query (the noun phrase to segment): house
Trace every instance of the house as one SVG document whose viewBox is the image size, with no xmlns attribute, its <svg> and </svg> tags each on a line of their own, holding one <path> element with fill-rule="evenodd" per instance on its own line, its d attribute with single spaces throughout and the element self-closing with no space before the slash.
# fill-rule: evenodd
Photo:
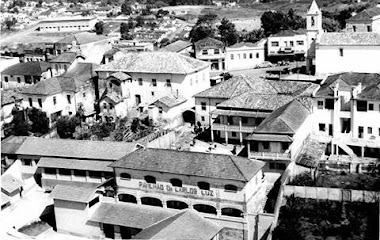
<svg viewBox="0 0 380 240">
<path fill-rule="evenodd" d="M 23 167 L 23 171 L 27 171 L 35 173 L 41 178 L 42 187 L 46 189 L 50 189 L 54 187 L 58 184 L 64 185 L 91 186 L 98 185 L 103 182 L 112 177 L 112 168 L 107 167 L 112 163 L 128 153 L 133 151 L 137 148 L 137 144 L 133 143 L 119 142 L 60 139 L 51 139 L 27 137 L 15 152 Z"/>
<path fill-rule="evenodd" d="M 285 170 L 290 161 L 295 161 L 303 146 L 305 140 L 311 132 L 312 124 L 311 111 L 299 101 L 296 99 L 276 109 L 259 125 L 254 129 L 253 133 L 246 138 L 247 142 L 247 150 L 249 158 L 258 159 L 267 162 L 264 172 L 276 170 Z"/>
<path fill-rule="evenodd" d="M 350 18 L 346 20 L 346 30 L 352 32 L 376 32 L 380 33 L 380 9 L 379 7 L 375 7 L 373 8 L 369 8 L 362 11 L 358 13 Z"/>
<path fill-rule="evenodd" d="M 216 39 L 208 37 L 209 38 L 202 39 L 194 43 L 194 50 L 195 58 L 201 60 L 211 63 L 211 70 L 214 71 L 224 71 L 225 69 L 225 48 L 224 43 Z"/>
<path fill-rule="evenodd" d="M 85 56 L 82 55 L 80 51 L 68 51 L 62 53 L 54 58 L 50 61 L 52 68 L 52 75 L 55 76 L 59 76 L 63 74 L 69 70 L 71 68 L 75 67 L 78 62 L 82 62 L 85 60 Z"/>
<path fill-rule="evenodd" d="M 266 40 L 262 40 L 256 43 L 244 42 L 237 43 L 233 45 L 226 47 L 226 57 L 225 61 L 226 63 L 226 70 L 229 71 L 243 69 L 252 69 L 257 65 L 263 62 L 265 58 L 265 46 Z"/>
<path fill-rule="evenodd" d="M 4 89 L 11 88 L 20 87 L 26 85 L 30 85 L 35 84 L 40 81 L 48 78 L 52 76 L 50 64 L 45 62 L 26 62 L 24 63 L 19 63 L 11 66 L 5 69 L 1 73 L 2 86 Z"/>
<path fill-rule="evenodd" d="M 19 44 L 16 46 L 10 46 L 3 48 L 3 55 L 6 56 L 18 57 L 19 58 L 19 62 L 38 61 L 49 61 L 50 57 L 53 52 L 53 45 L 50 43 L 29 43 L 25 44 Z"/>
<path fill-rule="evenodd" d="M 380 151 L 380 75 L 376 73 L 363 73 L 347 72 L 329 76 L 321 85 L 314 95 L 314 102 L 313 109 L 315 121 L 313 128 L 313 132 L 329 138 L 328 142 L 331 144 L 331 153 L 336 155 L 344 152 L 354 158 L 358 157 L 378 158 Z"/>
<path fill-rule="evenodd" d="M 325 75 L 354 71 L 352 72 L 372 73 L 378 73 L 380 70 L 379 61 L 380 63 L 380 34 L 373 32 L 327 32 L 322 34 L 318 40 L 317 38 L 315 53 L 315 61 L 316 75 L 327 76 Z"/>
<path fill-rule="evenodd" d="M 1 193 L 5 195 L 4 197 L 5 202 L 6 203 L 2 202 L 2 206 L 14 203 L 22 197 L 22 194 L 24 182 L 20 179 L 16 177 L 11 174 L 5 173 L 5 174 L 1 176 Z"/>
<path fill-rule="evenodd" d="M 186 110 L 191 109 L 194 105 L 193 95 L 209 87 L 210 86 L 209 73 L 209 64 L 183 55 L 178 53 L 166 52 L 126 52 L 120 51 L 114 55 L 114 60 L 105 65 L 101 65 L 97 70 L 99 78 L 103 80 L 103 84 L 99 88 L 108 88 L 114 85 L 112 81 L 116 80 L 110 75 L 120 72 L 131 76 L 128 80 L 119 82 L 115 85 L 120 85 L 121 98 L 125 100 L 119 104 L 123 104 L 124 112 L 116 114 L 124 117 L 126 112 L 132 109 L 139 109 L 142 113 L 151 104 L 162 97 L 174 95 L 182 96 L 189 101 L 186 102 Z"/>
<path fill-rule="evenodd" d="M 283 30 L 276 34 L 273 34 L 268 37 L 267 46 L 267 52 L 268 58 L 272 59 L 272 61 L 288 59 L 289 60 L 300 60 L 304 59 L 304 57 L 307 51 L 307 35 L 305 29 L 300 29 L 296 30 Z"/>
<path fill-rule="evenodd" d="M 38 31 L 43 32 L 67 32 L 84 31 L 88 31 L 93 30 L 94 27 L 97 21 L 97 19 L 93 17 L 71 17 L 69 18 L 63 18 L 45 19 L 39 22 L 38 25 Z"/>
<path fill-rule="evenodd" d="M 13 118 L 12 112 L 14 108 L 18 108 L 18 109 L 22 108 L 22 95 L 19 89 L 9 89 L 5 90 L 2 90 L 1 93 L 1 138 L 7 137 L 11 128 L 6 126 L 6 124 L 8 124 L 12 122 Z"/>
<path fill-rule="evenodd" d="M 191 54 L 193 49 L 193 44 L 190 42 L 185 41 L 181 40 L 178 40 L 160 49 L 160 51 L 166 51 L 179 53 L 183 54 L 187 56 L 190 56 L 190 52 Z"/>
</svg>

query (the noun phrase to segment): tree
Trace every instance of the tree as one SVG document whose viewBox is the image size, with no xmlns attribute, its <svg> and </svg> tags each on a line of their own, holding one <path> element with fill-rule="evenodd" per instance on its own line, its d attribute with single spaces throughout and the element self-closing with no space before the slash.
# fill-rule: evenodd
<svg viewBox="0 0 380 240">
<path fill-rule="evenodd" d="M 190 32 L 189 36 L 192 42 L 196 42 L 207 37 L 215 37 L 215 30 L 212 28 L 207 26 L 201 25 L 197 26 L 194 26 L 192 30 Z"/>
<path fill-rule="evenodd" d="M 255 42 L 259 41 L 264 38 L 265 38 L 265 35 L 263 29 L 255 29 L 250 32 L 246 33 L 241 36 L 241 39 L 246 42 Z"/>
<path fill-rule="evenodd" d="M 60 138 L 72 138 L 75 131 L 75 124 L 69 116 L 61 116 L 57 121 L 56 128 L 57 126 L 57 134 L 58 134 Z"/>
<path fill-rule="evenodd" d="M 28 120 L 27 119 L 27 115 L 25 110 L 20 110 L 20 111 L 15 108 L 12 111 L 13 118 L 11 123 L 12 127 L 12 134 L 18 136 L 28 136 L 29 134 L 29 132 L 32 128 Z"/>
<path fill-rule="evenodd" d="M 205 24 L 210 26 L 211 25 L 216 21 L 217 17 L 217 15 L 212 13 L 206 13 L 208 14 L 201 15 L 198 19 L 196 25 L 198 25 Z"/>
<path fill-rule="evenodd" d="M 141 16 L 137 16 L 136 19 L 136 23 L 137 21 L 136 26 L 141 27 L 144 25 L 144 21 L 142 17 Z"/>
<path fill-rule="evenodd" d="M 339 22 L 332 18 L 326 18 L 324 17 L 322 21 L 322 23 L 323 29 L 327 31 L 328 32 L 338 32 L 340 30 L 340 26 Z"/>
<path fill-rule="evenodd" d="M 130 4 L 130 2 L 126 0 L 123 4 L 122 3 L 121 10 L 122 14 L 128 15 L 132 14 L 131 2 Z"/>
<path fill-rule="evenodd" d="M 100 21 L 95 24 L 95 28 L 96 34 L 101 35 L 99 34 L 103 34 L 104 30 L 104 25 L 103 21 Z"/>
<path fill-rule="evenodd" d="M 83 16 L 87 16 L 91 15 L 91 11 L 89 10 L 86 10 L 82 11 L 81 15 Z"/>
<path fill-rule="evenodd" d="M 229 46 L 235 44 L 238 40 L 239 37 L 235 28 L 235 25 L 225 18 L 223 18 L 221 22 L 221 24 L 218 28 L 221 39 L 225 44 L 227 46 Z"/>
<path fill-rule="evenodd" d="M 133 37 L 129 32 L 128 24 L 124 22 L 122 24 L 121 22 L 120 28 L 121 38 L 127 40 L 132 40 L 133 38 Z"/>
<path fill-rule="evenodd" d="M 37 133 L 44 134 L 48 133 L 49 129 L 49 120 L 46 113 L 39 109 L 32 107 L 34 108 L 28 109 L 27 113 L 30 121 L 31 121 L 31 130 L 33 133 Z"/>
<path fill-rule="evenodd" d="M 263 28 L 265 36 L 270 36 L 271 34 L 275 34 L 283 30 L 290 29 L 296 30 L 300 28 L 304 28 L 306 26 L 306 22 L 305 19 L 300 16 L 295 14 L 293 10 L 294 9 L 290 9 L 287 14 L 280 12 L 269 11 L 265 12 L 264 13 L 261 17 L 262 28 Z"/>
<path fill-rule="evenodd" d="M 7 18 L 5 21 L 5 24 L 8 30 L 10 30 L 12 26 L 14 26 L 17 22 L 17 21 L 13 16 L 12 20 L 11 18 Z"/>
</svg>

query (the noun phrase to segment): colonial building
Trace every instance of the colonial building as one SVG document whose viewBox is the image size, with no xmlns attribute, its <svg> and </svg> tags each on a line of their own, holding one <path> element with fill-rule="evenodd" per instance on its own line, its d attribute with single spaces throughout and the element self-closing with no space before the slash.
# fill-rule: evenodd
<svg viewBox="0 0 380 240">
<path fill-rule="evenodd" d="M 257 65 L 263 62 L 265 58 L 265 46 L 266 40 L 263 40 L 256 43 L 244 42 L 237 43 L 226 48 L 226 70 L 229 71 L 243 69 L 252 69 Z"/>
<path fill-rule="evenodd" d="M 84 31 L 88 31 L 93 30 L 95 25 L 97 21 L 97 19 L 93 17 L 84 17 L 76 18 L 70 17 L 72 18 L 49 19 L 45 19 L 39 22 L 38 26 L 38 30 L 41 32 L 65 32 Z"/>
<path fill-rule="evenodd" d="M 20 87 L 26 85 L 31 85 L 48 78 L 52 76 L 50 64 L 45 62 L 27 62 L 25 63 L 19 63 L 11 66 L 7 68 L 1 72 L 2 87 L 5 89 L 10 88 Z"/>
<path fill-rule="evenodd" d="M 194 44 L 194 50 L 195 58 L 201 60 L 211 63 L 211 70 L 214 71 L 224 71 L 226 67 L 225 66 L 225 48 L 224 43 L 218 40 L 209 37 L 204 39 L 200 40 L 195 43 Z"/>
<path fill-rule="evenodd" d="M 160 49 L 160 51 L 164 51 L 180 53 L 186 55 L 186 56 L 190 56 L 193 51 L 193 44 L 190 42 L 185 41 L 181 40 L 178 40 Z"/>
<path fill-rule="evenodd" d="M 113 62 L 100 66 L 97 70 L 99 78 L 103 80 L 103 85 L 100 84 L 100 89 L 118 88 L 121 95 L 120 99 L 124 100 L 119 103 L 124 111 L 116 114 L 124 117 L 127 111 L 138 108 L 141 111 L 145 111 L 149 105 L 166 96 L 181 96 L 187 99 L 183 111 L 194 107 L 193 95 L 209 87 L 210 86 L 209 71 L 209 64 L 183 55 L 178 53 L 164 52 L 126 52 L 116 52 Z M 123 76 L 127 75 L 130 77 L 120 77 L 124 79 L 119 79 L 112 77 L 116 72 L 121 72 Z"/>
<path fill-rule="evenodd" d="M 314 104 L 313 109 L 315 121 L 313 131 L 323 136 L 330 136 L 330 142 L 332 146 L 331 151 L 334 154 L 345 153 L 352 156 L 371 157 L 378 157 L 380 153 L 380 81 L 380 74 L 346 72 L 345 73 L 332 75 L 327 78 L 315 94 Z"/>
<path fill-rule="evenodd" d="M 78 62 L 82 62 L 85 60 L 85 56 L 82 55 L 81 52 L 77 51 L 67 51 L 69 52 L 64 52 L 54 58 L 49 62 L 51 62 L 52 70 L 52 75 L 55 76 L 59 76 L 66 72 L 69 69 L 75 67 Z"/>
<path fill-rule="evenodd" d="M 380 7 L 376 7 L 372 8 L 366 9 L 358 13 L 350 18 L 346 20 L 346 29 L 347 31 L 358 32 L 380 32 Z"/>
<path fill-rule="evenodd" d="M 276 34 L 274 34 L 268 37 L 267 46 L 267 52 L 268 58 L 272 59 L 272 61 L 278 60 L 282 60 L 286 59 L 288 60 L 299 59 L 297 60 L 303 59 L 307 50 L 307 35 L 305 29 L 301 29 L 297 30 L 284 30 Z"/>
</svg>

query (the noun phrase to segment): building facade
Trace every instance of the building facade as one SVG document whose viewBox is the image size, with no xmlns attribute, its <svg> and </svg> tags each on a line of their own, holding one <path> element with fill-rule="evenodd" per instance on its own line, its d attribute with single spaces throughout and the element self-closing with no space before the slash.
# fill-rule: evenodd
<svg viewBox="0 0 380 240">
<path fill-rule="evenodd" d="M 260 63 L 264 62 L 265 56 L 265 40 L 255 43 L 255 44 L 247 42 L 240 42 L 226 48 L 226 69 L 227 71 L 243 69 L 251 69 Z"/>
<path fill-rule="evenodd" d="M 346 29 L 347 31 L 356 32 L 380 32 L 380 7 L 373 7 L 375 8 L 371 8 L 363 10 L 363 11 L 358 13 L 347 20 L 346 21 Z"/>
<path fill-rule="evenodd" d="M 297 30 L 284 30 L 276 34 L 274 34 L 268 37 L 267 46 L 267 57 L 273 60 L 271 61 L 288 59 L 289 60 L 296 59 L 300 60 L 304 58 L 307 51 L 307 35 L 305 29 L 301 29 Z"/>
<path fill-rule="evenodd" d="M 51 19 L 45 19 L 39 22 L 38 26 L 38 30 L 41 32 L 65 32 L 84 31 L 88 31 L 93 30 L 95 25 L 97 21 L 97 19 L 92 17 L 83 17 L 79 18 L 73 18 Z"/>
<path fill-rule="evenodd" d="M 207 37 L 209 38 L 202 39 L 194 43 L 194 50 L 195 58 L 204 61 L 209 62 L 211 65 L 211 71 L 223 71 L 226 69 L 225 58 L 225 48 L 224 43 L 218 40 L 211 38 Z"/>
</svg>

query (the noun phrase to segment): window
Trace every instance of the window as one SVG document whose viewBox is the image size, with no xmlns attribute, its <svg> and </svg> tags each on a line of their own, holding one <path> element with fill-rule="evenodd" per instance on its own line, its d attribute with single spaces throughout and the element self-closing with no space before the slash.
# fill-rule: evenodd
<svg viewBox="0 0 380 240">
<path fill-rule="evenodd" d="M 325 108 L 327 109 L 331 109 L 329 110 L 334 109 L 334 99 L 326 99 L 325 102 Z"/>
<path fill-rule="evenodd" d="M 180 179 L 172 178 L 174 179 L 170 179 L 170 184 L 171 182 L 172 186 L 177 187 L 182 187 L 182 181 Z"/>
<path fill-rule="evenodd" d="M 83 93 L 83 98 L 86 98 L 86 93 Z"/>
<path fill-rule="evenodd" d="M 171 80 L 170 79 L 166 79 L 166 85 L 167 87 L 171 87 Z"/>
<path fill-rule="evenodd" d="M 323 109 L 323 101 L 319 101 L 317 102 L 318 108 L 319 109 Z"/>
<path fill-rule="evenodd" d="M 8 82 L 9 81 L 8 76 L 5 76 L 4 79 L 5 82 Z"/>
<path fill-rule="evenodd" d="M 159 114 L 162 114 L 163 113 L 163 109 L 164 108 L 160 107 L 157 109 L 159 110 Z"/>
<path fill-rule="evenodd" d="M 364 127 L 363 126 L 359 126 L 358 129 L 358 136 L 359 138 L 363 138 Z"/>
<path fill-rule="evenodd" d="M 152 79 L 152 86 L 156 87 L 157 85 L 157 80 L 156 79 Z"/>
<path fill-rule="evenodd" d="M 236 137 L 236 132 L 231 132 L 232 137 Z"/>
<path fill-rule="evenodd" d="M 259 58 L 259 53 L 256 53 L 256 58 Z"/>
<path fill-rule="evenodd" d="M 380 135 L 380 128 L 378 129 L 379 133 L 379 137 Z"/>
<path fill-rule="evenodd" d="M 219 49 L 214 49 L 214 54 L 219 54 L 220 53 Z"/>
<path fill-rule="evenodd" d="M 151 94 L 153 97 L 155 95 L 154 91 L 152 91 Z"/>
<path fill-rule="evenodd" d="M 242 119 L 242 123 L 247 124 L 248 123 L 248 119 L 249 118 L 245 117 L 240 118 Z"/>
<path fill-rule="evenodd" d="M 45 175 L 46 174 L 55 175 L 56 173 L 56 169 L 54 168 L 44 168 Z"/>
<path fill-rule="evenodd" d="M 67 98 L 68 104 L 71 104 L 71 95 L 67 95 Z"/>
<path fill-rule="evenodd" d="M 30 98 L 28 99 L 29 103 L 29 106 L 32 107 L 33 107 L 33 103 L 32 98 Z"/>
<path fill-rule="evenodd" d="M 304 41 L 297 41 L 297 43 L 296 41 L 297 45 L 304 45 Z"/>
<path fill-rule="evenodd" d="M 290 46 L 294 46 L 294 41 L 290 41 Z"/>
<path fill-rule="evenodd" d="M 139 86 L 142 86 L 143 84 L 142 78 L 138 78 L 138 82 Z"/>
<path fill-rule="evenodd" d="M 155 184 L 156 182 L 156 178 L 152 176 L 148 176 L 150 175 L 144 177 L 144 178 L 147 183 L 150 183 Z"/>
<path fill-rule="evenodd" d="M 57 103 L 56 97 L 54 95 L 53 100 L 53 104 L 56 105 Z"/>
<path fill-rule="evenodd" d="M 103 103 L 103 109 L 107 109 L 107 103 Z"/>
<path fill-rule="evenodd" d="M 112 103 L 109 103 L 109 109 L 113 109 L 114 107 Z"/>
<path fill-rule="evenodd" d="M 237 192 L 237 186 L 229 184 L 228 184 L 224 186 L 225 191 L 232 192 Z"/>
<path fill-rule="evenodd" d="M 311 25 L 312 27 L 315 26 L 315 20 L 313 16 L 311 18 Z"/>
<path fill-rule="evenodd" d="M 203 121 L 205 121 L 205 117 L 203 116 L 201 116 L 201 121 L 205 122 Z"/>
<path fill-rule="evenodd" d="M 61 175 L 65 175 L 66 176 L 71 175 L 71 170 L 69 169 L 59 169 L 59 174 Z"/>
<path fill-rule="evenodd" d="M 67 69 L 67 65 L 64 65 L 64 70 L 66 73 Z"/>
<path fill-rule="evenodd" d="M 210 190 L 210 184 L 206 182 L 198 182 L 198 184 L 197 184 L 200 189 L 205 190 Z"/>
<path fill-rule="evenodd" d="M 206 108 L 206 102 L 201 102 L 201 110 L 204 110 L 205 112 Z"/>
<path fill-rule="evenodd" d="M 265 150 L 269 149 L 269 142 L 264 142 L 262 143 L 263 145 L 263 149 L 267 149 Z"/>
<path fill-rule="evenodd" d="M 367 101 L 357 101 L 357 111 L 367 111 L 367 105 L 368 107 L 367 102 Z"/>
<path fill-rule="evenodd" d="M 367 26 L 367 32 L 372 32 L 372 27 L 371 26 Z"/>
<path fill-rule="evenodd" d="M 101 179 L 101 172 L 99 171 L 89 171 L 89 177 L 92 178 L 97 179 Z"/>
<path fill-rule="evenodd" d="M 319 131 L 323 131 L 323 133 L 326 129 L 326 125 L 322 123 L 320 123 L 319 126 Z"/>
<path fill-rule="evenodd" d="M 207 55 L 208 54 L 208 50 L 202 50 L 202 55 Z"/>
<path fill-rule="evenodd" d="M 233 117 L 231 116 L 227 116 L 227 122 L 229 125 L 233 125 Z"/>
<path fill-rule="evenodd" d="M 32 166 L 32 160 L 30 159 L 22 159 L 22 165 L 28 166 Z"/>
<path fill-rule="evenodd" d="M 249 55 L 250 60 L 251 59 L 253 58 L 253 54 L 251 52 Z"/>
<path fill-rule="evenodd" d="M 368 127 L 367 132 L 369 133 L 367 134 L 372 134 L 372 127 Z"/>
<path fill-rule="evenodd" d="M 17 82 L 20 83 L 21 83 L 21 78 L 19 77 L 17 77 Z"/>
<path fill-rule="evenodd" d="M 286 151 L 289 147 L 289 143 L 285 142 L 282 142 L 282 150 Z"/>
<path fill-rule="evenodd" d="M 243 56 L 244 59 L 246 59 L 246 53 L 244 53 Z"/>
<path fill-rule="evenodd" d="M 369 105 L 368 103 L 368 109 L 369 111 L 373 111 L 374 109 L 374 104 L 370 103 Z"/>
<path fill-rule="evenodd" d="M 127 173 L 121 173 L 120 176 L 121 179 L 124 180 L 131 180 L 131 175 Z"/>
<path fill-rule="evenodd" d="M 343 48 L 341 48 L 339 49 L 340 55 L 342 58 L 344 55 Z"/>
<path fill-rule="evenodd" d="M 99 197 L 97 197 L 95 198 L 89 202 L 89 206 L 90 208 L 94 205 L 99 202 Z"/>
<path fill-rule="evenodd" d="M 356 32 L 356 26 L 353 26 L 353 31 Z"/>
<path fill-rule="evenodd" d="M 271 42 L 271 46 L 274 47 L 278 47 L 279 46 L 279 42 Z"/>
<path fill-rule="evenodd" d="M 42 99 L 40 98 L 38 98 L 38 104 L 41 109 L 42 107 Z"/>
<path fill-rule="evenodd" d="M 234 59 L 234 55 L 232 53 L 230 56 L 231 61 L 232 60 Z"/>
</svg>

